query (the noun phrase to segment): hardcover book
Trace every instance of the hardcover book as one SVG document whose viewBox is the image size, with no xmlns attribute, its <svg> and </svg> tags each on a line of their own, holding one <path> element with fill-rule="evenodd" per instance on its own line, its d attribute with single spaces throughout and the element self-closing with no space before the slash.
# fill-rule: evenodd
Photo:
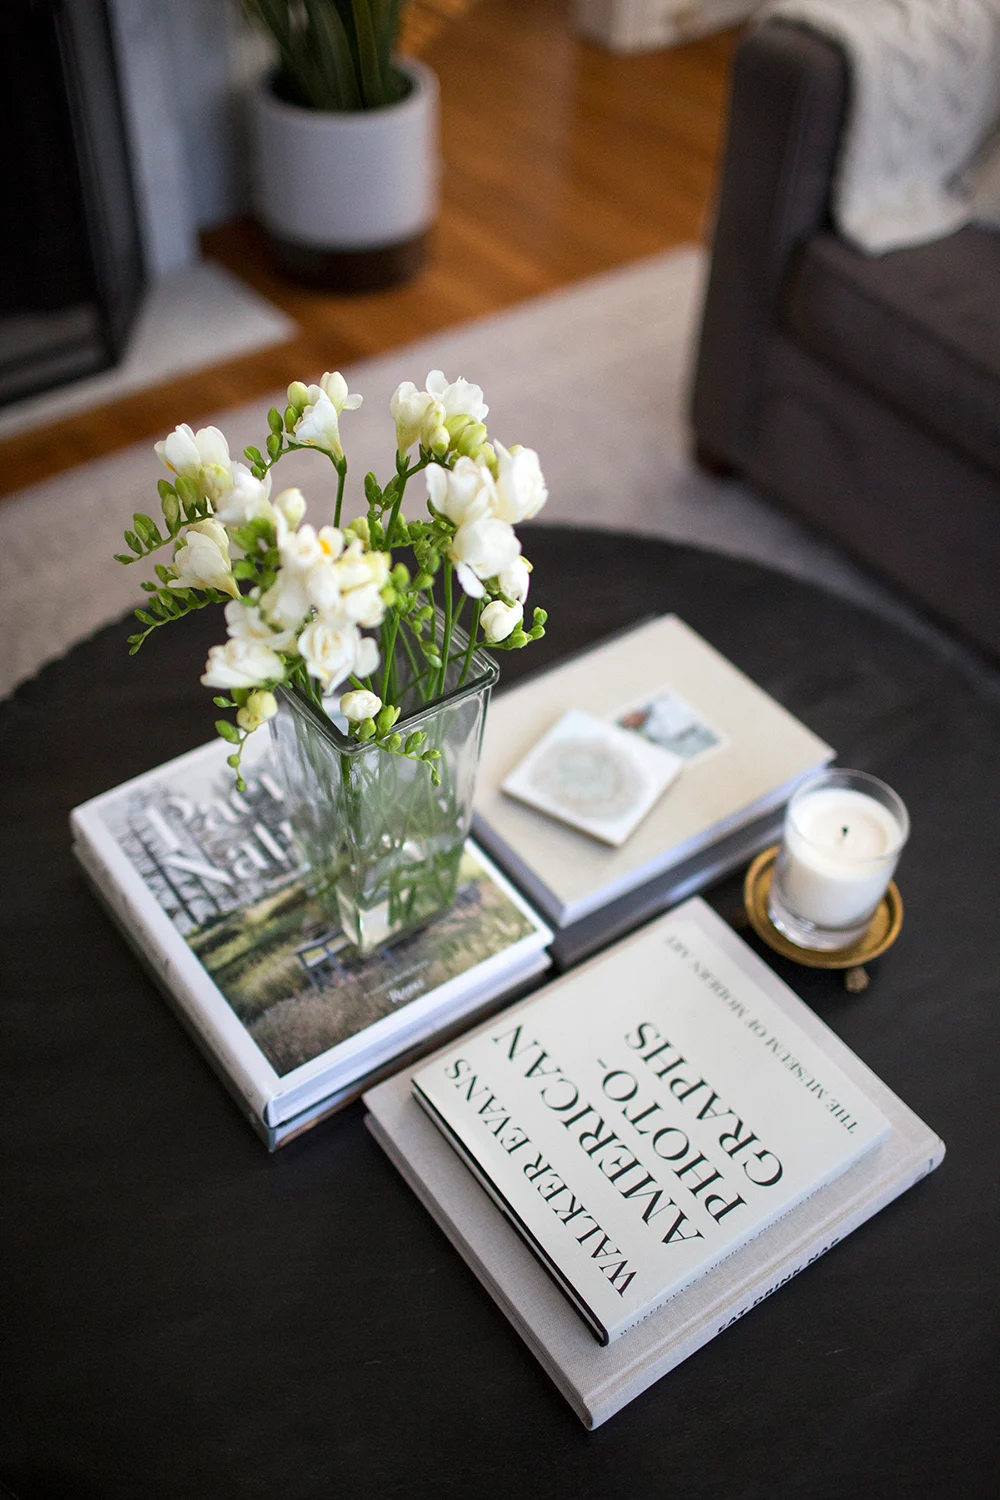
<svg viewBox="0 0 1000 1500">
<path fill-rule="evenodd" d="M 550 932 L 522 897 L 471 842 L 464 855 L 458 897 L 450 910 L 417 932 L 361 957 L 323 914 L 310 894 L 308 871 L 298 857 L 266 736 L 257 736 L 245 764 L 246 791 L 236 792 L 224 742 L 215 741 L 75 808 L 71 818 L 74 851 L 106 907 L 208 1054 L 257 1130 L 272 1149 L 359 1093 L 366 1082 L 402 1062 L 546 969 Z"/>
<path fill-rule="evenodd" d="M 495 698 L 487 720 L 475 803 L 474 836 L 557 930 L 552 952 L 557 964 L 566 968 L 646 919 L 748 861 L 778 835 L 785 803 L 799 782 L 833 758 L 833 750 L 674 615 L 640 625 Z M 682 761 L 682 769 L 619 848 L 612 848 L 504 793 L 504 783 L 565 713 L 579 709 Z"/>
<path fill-rule="evenodd" d="M 405 1073 L 367 1093 L 370 1129 L 479 1275 L 588 1426 L 597 1425 L 939 1163 L 944 1146 L 701 900 L 695 899 Z"/>
</svg>

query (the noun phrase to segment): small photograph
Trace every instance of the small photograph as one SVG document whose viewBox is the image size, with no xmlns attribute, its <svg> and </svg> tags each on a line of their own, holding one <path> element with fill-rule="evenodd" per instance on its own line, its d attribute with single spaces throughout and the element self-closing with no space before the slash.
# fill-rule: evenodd
<svg viewBox="0 0 1000 1500">
<path fill-rule="evenodd" d="M 620 846 L 636 828 L 681 769 L 683 760 L 660 747 L 642 743 L 619 729 L 581 711 L 572 709 L 556 722 L 502 784 L 504 792 L 613 846 Z"/>
<path fill-rule="evenodd" d="M 616 715 L 614 722 L 622 728 L 637 733 L 650 743 L 679 757 L 686 763 L 722 745 L 725 739 L 706 722 L 704 718 L 676 693 L 666 690 L 651 698 Z"/>
</svg>

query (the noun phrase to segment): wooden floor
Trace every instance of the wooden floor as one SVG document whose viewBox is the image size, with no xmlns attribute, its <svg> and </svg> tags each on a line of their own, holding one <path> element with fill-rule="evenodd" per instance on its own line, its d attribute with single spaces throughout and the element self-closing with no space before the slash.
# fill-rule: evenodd
<svg viewBox="0 0 1000 1500">
<path fill-rule="evenodd" d="M 719 35 L 668 51 L 622 58 L 576 39 L 568 25 L 569 0 L 480 0 L 468 17 L 446 29 L 425 54 L 441 79 L 444 165 L 443 204 L 430 264 L 414 282 L 399 290 L 350 298 L 323 295 L 292 286 L 271 273 L 260 234 L 250 221 L 226 224 L 203 235 L 205 252 L 231 268 L 299 322 L 299 334 L 289 343 L 243 356 L 0 442 L 0 494 L 13 490 L 140 439 L 159 437 L 180 421 L 192 421 L 285 384 L 353 361 L 705 234 L 717 166 L 733 33 Z"/>
</svg>

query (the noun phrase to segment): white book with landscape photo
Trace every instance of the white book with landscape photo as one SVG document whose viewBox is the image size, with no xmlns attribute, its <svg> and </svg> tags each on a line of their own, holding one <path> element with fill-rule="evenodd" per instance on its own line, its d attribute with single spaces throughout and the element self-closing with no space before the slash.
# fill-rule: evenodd
<svg viewBox="0 0 1000 1500">
<path fill-rule="evenodd" d="M 773 835 L 775 819 L 798 783 L 833 757 L 833 749 L 674 615 L 647 621 L 495 697 L 487 719 L 475 801 L 474 837 L 513 877 L 553 926 L 566 929 L 673 870 L 678 873 L 679 889 L 663 883 L 658 910 L 751 858 Z M 635 737 L 640 745 L 679 759 L 682 769 L 647 805 L 642 816 L 615 848 L 557 818 L 550 785 L 546 812 L 525 804 L 523 778 L 516 771 L 569 711 L 581 711 Z M 603 938 L 620 935 L 622 921 Z M 507 793 L 513 774 L 517 797 Z"/>
<path fill-rule="evenodd" d="M 617 1336 L 852 1164 L 889 1132 L 887 1118 L 761 989 L 753 987 L 714 936 L 682 909 L 633 940 L 615 957 L 613 993 L 604 966 L 596 965 L 551 986 L 517 1014 L 505 1014 L 414 1074 L 413 1087 L 421 1103 L 502 1207 L 603 1343 Z"/>
<path fill-rule="evenodd" d="M 463 1038 L 366 1093 L 369 1129 L 467 1261 L 587 1426 L 598 1425 L 809 1265 L 939 1164 L 944 1144 L 769 968 L 704 902 L 696 898 Z"/>
<path fill-rule="evenodd" d="M 343 1100 L 364 1080 L 548 966 L 544 950 L 552 935 L 519 894 L 471 843 L 465 848 L 456 902 L 434 922 L 362 956 L 318 907 L 292 836 L 267 737 L 259 735 L 246 756 L 244 792 L 236 791 L 225 742 L 216 740 L 90 801 L 72 812 L 74 850 L 99 894 L 271 1146 L 279 1144 Z"/>
</svg>

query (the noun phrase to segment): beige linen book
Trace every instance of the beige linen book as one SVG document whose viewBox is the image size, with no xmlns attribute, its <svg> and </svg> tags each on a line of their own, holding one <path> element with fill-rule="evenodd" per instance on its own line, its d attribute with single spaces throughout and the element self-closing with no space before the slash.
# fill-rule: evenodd
<svg viewBox="0 0 1000 1500">
<path fill-rule="evenodd" d="M 708 869 L 714 844 L 781 808 L 798 782 L 834 757 L 832 749 L 679 619 L 672 614 L 643 624 L 495 698 L 487 718 L 475 803 L 474 837 L 508 870 L 550 921 L 563 928 L 704 851 Z M 703 740 L 648 815 L 620 848 L 612 848 L 502 793 L 502 783 L 557 720 L 569 710 L 580 709 L 613 723 L 631 719 L 659 698 L 690 708 Z M 740 848 L 740 859 L 753 853 Z"/>
<path fill-rule="evenodd" d="M 368 1127 L 404 1177 L 503 1310 L 584 1424 L 595 1428 L 937 1166 L 944 1155 L 944 1144 L 701 900 L 694 899 L 679 910 L 724 949 L 746 978 L 742 998 L 765 994 L 889 1121 L 889 1133 L 871 1150 L 735 1252 L 720 1261 L 608 1346 L 601 1346 L 531 1250 L 413 1098 L 410 1068 L 365 1094 Z M 613 994 L 616 960 L 651 929 L 646 929 L 544 989 L 542 995 L 573 985 L 582 973 L 603 971 Z M 505 1013 L 513 1025 L 538 1000 L 535 995 Z"/>
</svg>

